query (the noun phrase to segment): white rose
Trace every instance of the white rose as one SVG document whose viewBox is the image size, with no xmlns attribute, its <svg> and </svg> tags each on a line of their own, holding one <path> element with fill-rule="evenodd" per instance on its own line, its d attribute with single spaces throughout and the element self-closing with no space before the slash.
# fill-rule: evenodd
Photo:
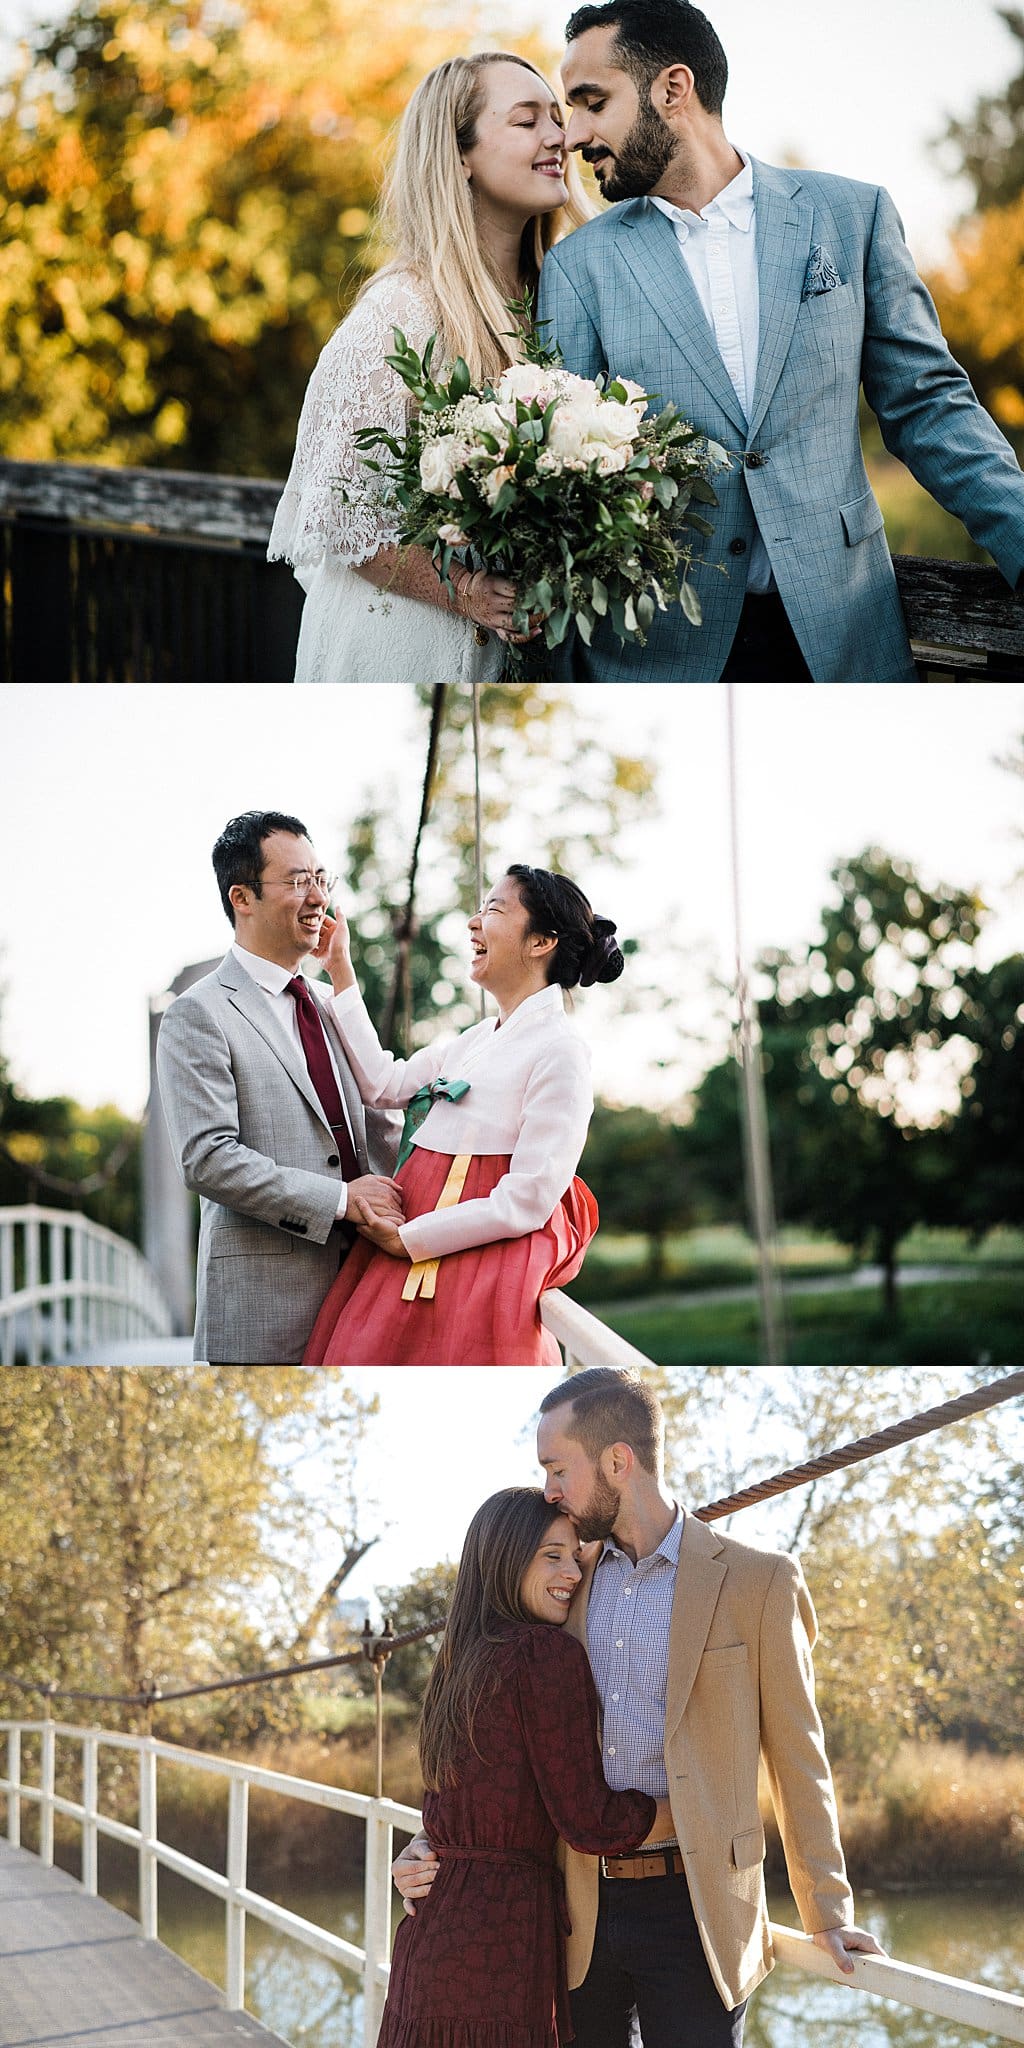
<svg viewBox="0 0 1024 2048">
<path fill-rule="evenodd" d="M 484 477 L 481 486 L 482 493 L 489 505 L 493 508 L 503 486 L 515 473 L 510 465 L 499 464 Z"/>
<path fill-rule="evenodd" d="M 548 435 L 549 446 L 564 457 L 583 457 L 593 461 L 610 449 L 621 454 L 622 460 L 610 465 L 614 468 L 624 467 L 635 444 L 638 422 L 631 408 L 610 401 L 604 402 L 592 395 L 588 401 L 577 401 L 558 408 L 552 420 Z"/>
<path fill-rule="evenodd" d="M 496 388 L 499 401 L 511 402 L 518 399 L 527 404 L 536 400 L 546 406 L 551 400 L 559 395 L 562 380 L 560 374 L 531 363 L 518 363 L 510 366 L 502 375 Z"/>
<path fill-rule="evenodd" d="M 428 441 L 421 451 L 420 464 L 420 480 L 425 491 L 436 495 L 450 492 L 457 471 L 466 464 L 470 451 L 467 443 L 452 435 L 444 435 Z"/>
</svg>

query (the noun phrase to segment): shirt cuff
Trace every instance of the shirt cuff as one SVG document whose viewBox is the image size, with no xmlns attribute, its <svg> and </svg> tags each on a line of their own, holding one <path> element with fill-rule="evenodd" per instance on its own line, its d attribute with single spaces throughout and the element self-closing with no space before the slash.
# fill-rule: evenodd
<svg viewBox="0 0 1024 2048">
<path fill-rule="evenodd" d="M 347 1214 L 348 1190 L 348 1183 L 343 1183 L 340 1189 L 337 1208 L 335 1214 L 335 1221 L 344 1220 Z"/>
</svg>

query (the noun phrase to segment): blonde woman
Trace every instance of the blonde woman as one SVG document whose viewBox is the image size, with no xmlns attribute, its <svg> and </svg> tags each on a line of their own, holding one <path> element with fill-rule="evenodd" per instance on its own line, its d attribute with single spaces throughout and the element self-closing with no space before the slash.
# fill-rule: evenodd
<svg viewBox="0 0 1024 2048">
<path fill-rule="evenodd" d="M 454 599 L 443 587 L 426 548 L 398 549 L 399 521 L 374 495 L 377 480 L 361 461 L 353 435 L 369 424 L 404 432 L 410 395 L 386 361 L 397 326 L 418 352 L 437 333 L 437 363 L 464 356 L 473 379 L 496 378 L 518 355 L 509 304 L 535 291 L 543 255 L 558 235 L 588 216 L 588 204 L 567 156 L 562 111 L 550 85 L 531 64 L 506 52 L 445 61 L 424 79 L 404 114 L 384 209 L 385 232 L 397 255 L 370 281 L 321 354 L 304 401 L 291 473 L 276 515 L 268 553 L 291 562 L 306 593 L 297 653 L 296 682 L 491 681 L 499 676 L 516 593 L 509 579 L 458 563 L 453 568 Z"/>
</svg>

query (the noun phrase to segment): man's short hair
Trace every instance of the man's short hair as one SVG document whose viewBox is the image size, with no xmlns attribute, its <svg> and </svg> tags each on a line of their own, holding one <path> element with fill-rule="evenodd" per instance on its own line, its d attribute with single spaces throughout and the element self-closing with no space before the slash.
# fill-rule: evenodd
<svg viewBox="0 0 1024 2048">
<path fill-rule="evenodd" d="M 614 27 L 616 31 L 613 47 L 614 60 L 631 76 L 643 96 L 661 71 L 674 64 L 684 64 L 693 72 L 696 94 L 707 113 L 721 115 L 728 78 L 728 68 L 724 49 L 709 19 L 688 0 L 604 0 L 604 4 L 584 4 L 571 15 L 564 32 L 568 44 L 592 28 Z"/>
<path fill-rule="evenodd" d="M 604 1450 L 614 1443 L 628 1443 L 644 1470 L 656 1475 L 660 1468 L 665 1424 L 657 1396 L 639 1373 L 630 1369 L 590 1368 L 562 1382 L 544 1397 L 540 1405 L 541 1415 L 571 1403 L 571 1418 L 566 1426 L 566 1434 L 580 1442 L 592 1462 L 596 1463 Z"/>
<path fill-rule="evenodd" d="M 230 820 L 216 841 L 211 855 L 224 910 L 234 929 L 236 921 L 229 893 L 234 885 L 252 886 L 256 896 L 261 897 L 261 878 L 265 864 L 263 843 L 272 833 L 283 832 L 299 837 L 310 838 L 306 827 L 297 817 L 273 811 L 249 811 Z"/>
</svg>

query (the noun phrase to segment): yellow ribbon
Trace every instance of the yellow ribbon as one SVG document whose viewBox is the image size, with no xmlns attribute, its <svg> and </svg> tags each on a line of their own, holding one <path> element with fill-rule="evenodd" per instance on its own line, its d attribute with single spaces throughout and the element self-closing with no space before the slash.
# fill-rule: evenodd
<svg viewBox="0 0 1024 2048">
<path fill-rule="evenodd" d="M 419 1296 L 421 1300 L 432 1300 L 435 1296 L 436 1280 L 440 1259 L 436 1257 L 412 1264 L 403 1288 L 402 1300 L 413 1301 Z M 453 1160 L 443 1187 L 435 1206 L 435 1212 L 457 1204 L 461 1196 L 473 1155 L 456 1155 Z"/>
</svg>

